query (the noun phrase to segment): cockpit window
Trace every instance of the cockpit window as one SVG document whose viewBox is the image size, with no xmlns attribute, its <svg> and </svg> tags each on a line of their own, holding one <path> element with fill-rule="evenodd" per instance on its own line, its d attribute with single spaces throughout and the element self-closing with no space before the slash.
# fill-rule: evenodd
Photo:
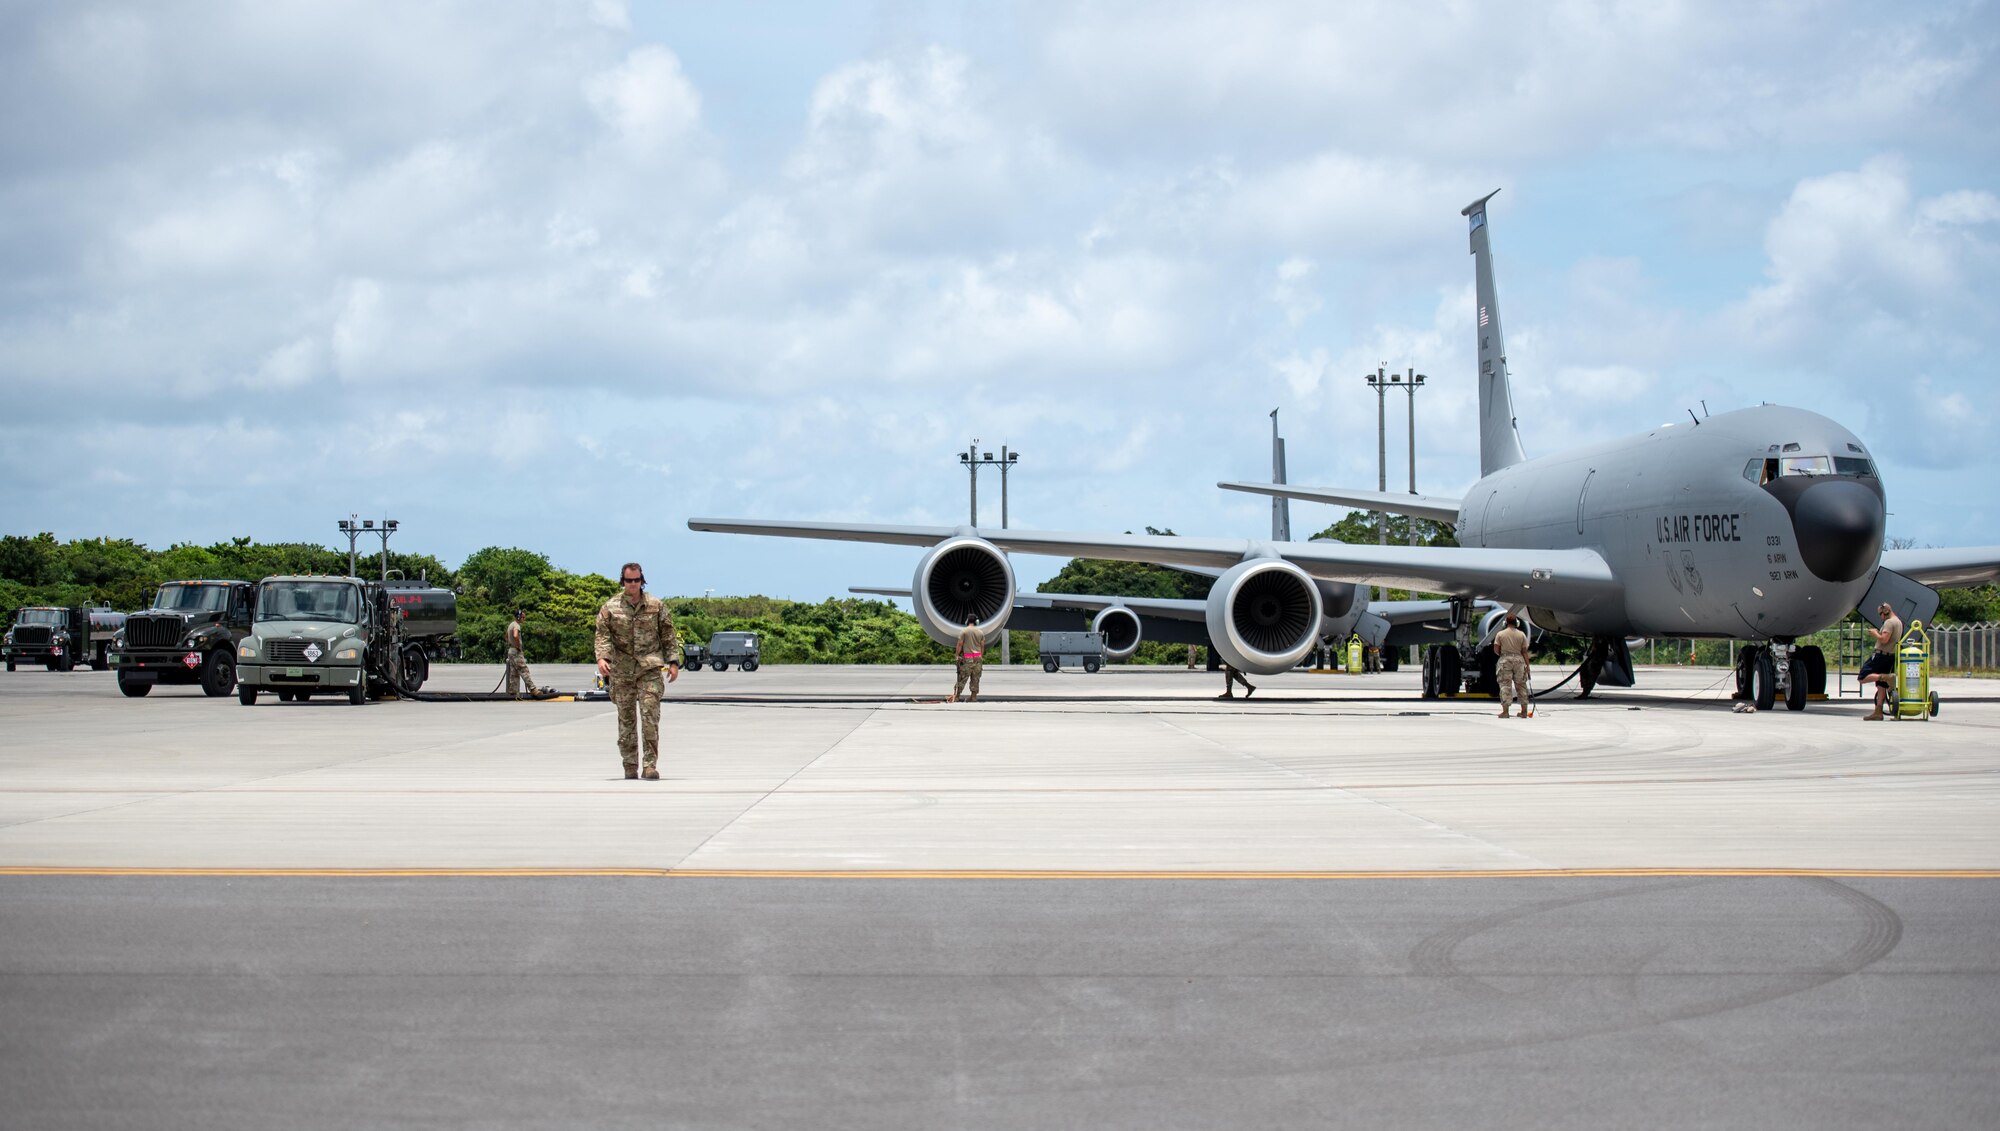
<svg viewBox="0 0 2000 1131">
<path fill-rule="evenodd" d="M 1830 458 L 1825 456 L 1789 456 L 1781 459 L 1781 474 L 1785 476 L 1804 475 L 1827 475 L 1833 473 Z"/>
<path fill-rule="evenodd" d="M 1870 460 L 1865 458 L 1835 456 L 1833 462 L 1836 474 L 1850 476 L 1873 477 L 1877 474 Z"/>
<path fill-rule="evenodd" d="M 1761 458 L 1752 458 L 1746 465 L 1743 472 L 1744 478 L 1751 483 L 1760 485 L 1763 481 L 1762 470 L 1764 462 Z"/>
</svg>

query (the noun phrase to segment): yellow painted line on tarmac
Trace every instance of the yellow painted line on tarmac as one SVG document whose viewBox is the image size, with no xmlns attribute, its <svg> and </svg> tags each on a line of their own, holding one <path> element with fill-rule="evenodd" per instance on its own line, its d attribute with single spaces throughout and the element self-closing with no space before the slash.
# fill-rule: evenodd
<svg viewBox="0 0 2000 1131">
<path fill-rule="evenodd" d="M 708 869 L 585 867 L 508 868 L 309 868 L 0 866 L 0 876 L 318 877 L 355 878 L 384 877 L 599 877 L 792 879 L 1099 880 L 1376 880 L 1488 878 L 1803 877 L 2000 879 L 2000 869 L 1735 868 L 1697 867 L 1452 870 L 1244 870 L 1210 871 L 1170 870 L 928 869 Z"/>
</svg>

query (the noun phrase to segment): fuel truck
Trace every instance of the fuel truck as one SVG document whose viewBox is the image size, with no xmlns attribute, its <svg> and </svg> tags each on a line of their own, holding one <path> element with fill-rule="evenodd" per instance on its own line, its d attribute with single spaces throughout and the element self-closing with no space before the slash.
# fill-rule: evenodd
<svg viewBox="0 0 2000 1131">
<path fill-rule="evenodd" d="M 275 693 L 280 702 L 304 701 L 315 696 L 345 696 L 352 705 L 393 693 L 415 694 L 427 677 L 431 659 L 447 648 L 456 630 L 456 596 L 424 581 L 373 581 L 347 576 L 271 576 L 258 584 L 251 632 L 236 645 L 236 686 L 239 703 L 251 707 L 262 692 Z"/>
<path fill-rule="evenodd" d="M 13 624 L 6 630 L 3 647 L 6 671 L 15 671 L 19 663 L 39 663 L 51 671 L 71 671 L 79 663 L 87 663 L 93 670 L 102 671 L 109 666 L 107 656 L 113 637 L 125 619 L 125 614 L 113 612 L 107 608 L 75 607 L 23 607 L 17 611 Z"/>
<path fill-rule="evenodd" d="M 116 668 L 118 688 L 126 697 L 146 696 L 156 684 L 199 685 L 206 695 L 219 698 L 235 689 L 237 643 L 251 632 L 256 590 L 254 583 L 230 580 L 187 580 L 162 583 L 148 608 L 128 616 L 112 645 L 109 662 Z"/>
</svg>

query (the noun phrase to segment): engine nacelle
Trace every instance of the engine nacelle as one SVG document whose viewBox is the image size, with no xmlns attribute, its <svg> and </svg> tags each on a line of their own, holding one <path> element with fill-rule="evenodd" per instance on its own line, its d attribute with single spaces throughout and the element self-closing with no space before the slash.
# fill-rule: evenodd
<svg viewBox="0 0 2000 1131">
<path fill-rule="evenodd" d="M 1142 639 L 1142 621 L 1132 609 L 1122 606 L 1113 606 L 1100 611 L 1092 622 L 1092 630 L 1103 635 L 1107 659 L 1118 661 L 1128 659 L 1137 651 Z"/>
<path fill-rule="evenodd" d="M 1224 573 L 1212 586 L 1206 611 L 1206 628 L 1220 659 L 1241 671 L 1272 675 L 1293 668 L 1316 644 L 1324 613 L 1319 588 L 1304 570 L 1280 558 L 1261 558 L 1243 562 Z"/>
<path fill-rule="evenodd" d="M 1478 641 L 1479 647 L 1484 648 L 1492 644 L 1493 638 L 1505 625 L 1505 620 L 1508 610 L 1504 608 L 1490 610 L 1481 620 Z M 1516 613 L 1521 628 L 1528 636 L 1531 643 L 1541 638 L 1542 631 L 1530 617 L 1528 610 L 1524 608 Z"/>
<path fill-rule="evenodd" d="M 1004 626 L 1012 611 L 1016 581 L 1008 557 L 996 547 L 980 538 L 954 537 L 936 545 L 918 562 L 912 581 L 912 604 L 917 618 L 929 637 L 947 646 L 954 645 L 969 618 L 989 640 Z"/>
</svg>

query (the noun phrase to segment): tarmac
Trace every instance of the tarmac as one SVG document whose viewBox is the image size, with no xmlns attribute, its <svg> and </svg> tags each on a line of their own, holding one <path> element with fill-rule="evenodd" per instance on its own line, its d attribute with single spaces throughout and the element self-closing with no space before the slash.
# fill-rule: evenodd
<svg viewBox="0 0 2000 1131">
<path fill-rule="evenodd" d="M 1639 690 L 1546 696 L 1533 719 L 1499 719 L 1492 700 L 1419 700 L 1415 673 L 1260 677 L 1254 698 L 1219 701 L 1220 675 L 1174 669 L 988 670 L 978 703 L 946 705 L 944 668 L 776 667 L 687 674 L 669 688 L 661 782 L 623 780 L 610 704 L 584 701 L 241 704 L 176 687 L 127 701 L 104 673 L 14 672 L 0 684 L 0 1125 L 27 1127 L 1212 1127 L 1987 1127 L 2000 1117 L 2000 682 L 1942 679 L 1936 719 L 1865 723 L 1851 695 L 1790 712 L 1732 713 L 1724 670 L 1642 668 Z M 439 666 L 427 691 L 487 692 L 497 667 Z M 537 680 L 567 691 L 589 686 L 589 668 L 537 666 Z"/>
<path fill-rule="evenodd" d="M 1414 671 L 1370 676 L 1294 674 L 1262 679 L 1254 698 L 1217 702 L 1221 676 L 1174 669 L 1113 668 L 1093 675 L 992 669 L 977 703 L 943 705 L 949 674 L 937 668 L 782 667 L 687 674 L 668 689 L 661 782 L 623 780 L 608 702 L 239 703 L 173 687 L 127 701 L 101 673 L 18 672 L 0 681 L 0 870 L 167 870 L 1008 875 L 1250 875 L 1526 873 L 1651 870 L 1918 872 L 2000 870 L 2000 760 L 1993 751 L 2000 682 L 1938 680 L 1944 706 L 1935 720 L 1863 723 L 1857 699 L 1741 716 L 1722 699 L 1728 673 L 1704 669 L 1643 669 L 1643 690 L 1575 700 L 1566 687 L 1545 698 L 1534 719 L 1499 719 L 1492 700 L 1419 700 Z M 439 666 L 426 690 L 486 691 L 498 681 L 493 667 Z M 590 668 L 542 666 L 537 679 L 561 690 L 588 687 Z"/>
</svg>

